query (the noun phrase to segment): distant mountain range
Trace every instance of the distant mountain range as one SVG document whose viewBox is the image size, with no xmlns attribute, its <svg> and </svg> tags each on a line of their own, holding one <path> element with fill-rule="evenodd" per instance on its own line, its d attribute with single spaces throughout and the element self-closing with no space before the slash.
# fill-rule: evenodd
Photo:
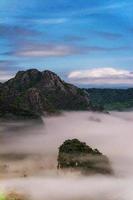
<svg viewBox="0 0 133 200">
<path fill-rule="evenodd" d="M 25 71 L 19 71 L 15 77 L 4 83 L 0 85 L 0 113 L 1 117 L 9 117 L 13 115 L 24 117 L 38 117 L 46 113 L 52 113 L 56 112 L 60 110 L 86 110 L 90 109 L 90 104 L 89 97 L 88 93 L 84 90 L 72 85 L 65 82 L 58 76 L 54 73 L 48 70 L 41 72 L 36 69 L 32 69 Z"/>
<path fill-rule="evenodd" d="M 14 78 L 11 79 L 4 83 L 0 83 L 0 117 L 10 117 L 14 116 L 28 118 L 37 118 L 45 114 L 45 113 L 52 114 L 62 110 L 68 110 L 66 111 L 74 110 L 78 111 L 79 110 L 104 111 L 115 110 L 120 110 L 131 109 L 133 106 L 133 89 L 81 89 L 71 84 L 64 82 L 59 76 L 52 72 L 47 70 L 41 72 L 36 69 L 32 69 L 25 71 L 19 71 Z"/>
</svg>

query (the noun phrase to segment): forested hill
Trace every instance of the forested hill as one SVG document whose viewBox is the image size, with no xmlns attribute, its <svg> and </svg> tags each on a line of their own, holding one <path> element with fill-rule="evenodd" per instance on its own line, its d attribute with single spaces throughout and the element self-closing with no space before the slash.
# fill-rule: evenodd
<svg viewBox="0 0 133 200">
<path fill-rule="evenodd" d="M 111 110 L 117 110 L 121 111 L 131 109 L 133 108 L 133 88 L 127 89 L 95 89 L 91 88 L 93 89 L 88 89 L 86 90 L 89 94 L 90 99 L 92 106 L 101 108 L 101 109 L 103 108 L 108 111 Z"/>
</svg>

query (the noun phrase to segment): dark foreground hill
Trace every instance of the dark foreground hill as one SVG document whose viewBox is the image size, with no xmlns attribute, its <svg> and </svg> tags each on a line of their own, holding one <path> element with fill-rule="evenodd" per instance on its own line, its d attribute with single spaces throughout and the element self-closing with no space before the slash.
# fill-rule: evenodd
<svg viewBox="0 0 133 200">
<path fill-rule="evenodd" d="M 88 94 L 84 90 L 80 89 L 73 85 L 67 83 L 62 80 L 54 73 L 48 70 L 41 72 L 36 69 L 31 69 L 26 71 L 19 71 L 14 78 L 0 85 L 0 114 L 2 117 L 15 115 L 23 117 L 38 117 L 46 113 L 52 113 L 61 110 L 89 110 L 89 99 Z"/>
</svg>

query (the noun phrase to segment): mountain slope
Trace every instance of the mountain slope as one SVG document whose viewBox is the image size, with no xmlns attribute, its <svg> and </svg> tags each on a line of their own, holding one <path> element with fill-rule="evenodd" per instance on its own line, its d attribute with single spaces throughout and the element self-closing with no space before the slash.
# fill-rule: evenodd
<svg viewBox="0 0 133 200">
<path fill-rule="evenodd" d="M 131 89 L 87 89 L 86 91 L 88 92 L 92 106 L 93 107 L 100 107 L 107 111 L 112 110 L 117 110 L 121 111 L 133 108 L 133 88 L 129 88 Z"/>
<path fill-rule="evenodd" d="M 26 71 L 19 71 L 14 78 L 0 85 L 0 110 L 1 116 L 12 114 L 22 116 L 32 117 L 36 117 L 42 115 L 46 112 L 50 113 L 59 110 L 87 110 L 89 107 L 89 99 L 88 95 L 85 91 L 65 82 L 58 76 L 54 73 L 48 70 L 41 72 L 36 69 L 31 69 Z"/>
</svg>

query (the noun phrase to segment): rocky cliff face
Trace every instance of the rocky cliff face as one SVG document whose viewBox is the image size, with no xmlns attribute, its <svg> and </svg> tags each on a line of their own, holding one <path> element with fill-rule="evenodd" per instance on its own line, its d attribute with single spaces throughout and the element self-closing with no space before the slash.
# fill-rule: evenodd
<svg viewBox="0 0 133 200">
<path fill-rule="evenodd" d="M 0 112 L 2 116 L 11 113 L 16 115 L 29 116 L 38 116 L 43 115 L 44 112 L 53 112 L 57 110 L 85 110 L 89 109 L 89 98 L 87 94 L 83 90 L 78 88 L 73 85 L 66 83 L 58 76 L 54 73 L 48 70 L 41 72 L 36 69 L 30 69 L 30 70 L 18 72 L 14 78 L 0 85 Z"/>
</svg>

